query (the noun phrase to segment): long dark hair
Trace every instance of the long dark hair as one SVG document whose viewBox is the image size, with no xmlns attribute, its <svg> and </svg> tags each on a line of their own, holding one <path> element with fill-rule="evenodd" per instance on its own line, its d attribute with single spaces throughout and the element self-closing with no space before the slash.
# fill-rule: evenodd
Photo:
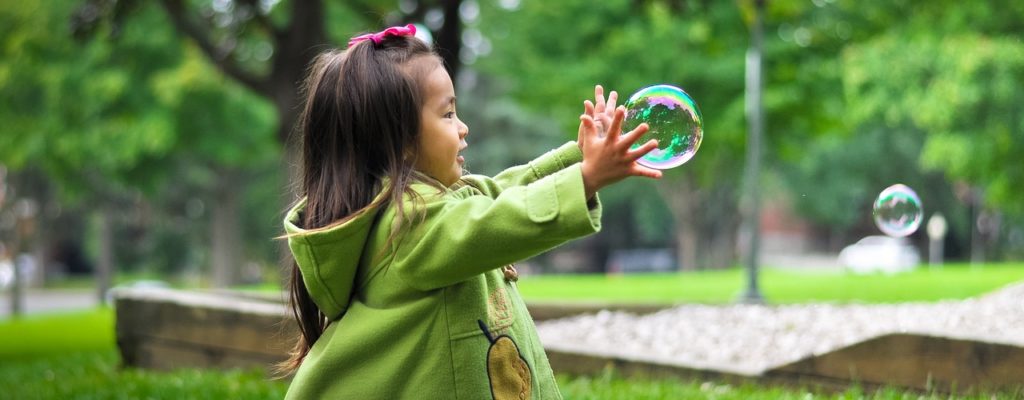
<svg viewBox="0 0 1024 400">
<path fill-rule="evenodd" d="M 305 230 L 323 230 L 332 228 L 371 208 L 393 204 L 398 207 L 397 220 L 393 225 L 392 236 L 402 224 L 402 198 L 418 175 L 413 168 L 418 148 L 420 113 L 423 103 L 422 78 L 430 69 L 441 65 L 441 59 L 422 41 L 410 36 L 387 36 L 379 44 L 369 40 L 362 41 L 344 51 L 333 50 L 320 54 L 312 64 L 303 88 L 306 100 L 296 128 L 302 139 L 302 175 L 298 192 L 308 200 L 299 222 Z M 295 371 L 326 327 L 330 320 L 314 303 L 303 282 L 301 273 L 293 258 L 290 276 L 290 304 L 300 332 L 290 358 L 279 365 L 279 371 L 286 374 Z"/>
</svg>

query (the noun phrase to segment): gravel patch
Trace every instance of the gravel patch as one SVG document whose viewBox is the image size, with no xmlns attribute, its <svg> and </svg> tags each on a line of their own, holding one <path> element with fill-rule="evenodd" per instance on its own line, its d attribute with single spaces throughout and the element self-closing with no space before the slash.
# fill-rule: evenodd
<svg viewBox="0 0 1024 400">
<path fill-rule="evenodd" d="M 962 300 L 927 303 L 873 304 L 816 304 L 765 306 L 759 305 L 683 305 L 646 315 L 607 311 L 538 323 L 537 328 L 543 343 L 549 349 L 753 375 L 813 355 L 823 354 L 880 335 L 894 333 L 911 333 L 1024 346 L 1024 284 L 1017 284 L 981 297 Z"/>
</svg>

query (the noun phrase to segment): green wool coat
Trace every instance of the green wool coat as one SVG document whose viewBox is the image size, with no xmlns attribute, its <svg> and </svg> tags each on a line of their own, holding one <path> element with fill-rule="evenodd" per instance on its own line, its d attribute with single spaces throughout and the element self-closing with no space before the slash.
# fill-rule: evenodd
<svg viewBox="0 0 1024 400">
<path fill-rule="evenodd" d="M 507 281 L 500 268 L 600 230 L 600 202 L 586 202 L 580 164 L 582 156 L 576 142 L 570 142 L 523 166 L 513 167 L 492 178 L 469 175 L 445 191 L 422 182 L 411 185 L 421 200 L 405 199 L 406 213 L 416 208 L 398 237 L 388 242 L 398 208 L 370 209 L 331 229 L 312 232 L 299 228 L 299 216 L 306 204 L 303 200 L 284 219 L 289 243 L 311 297 L 331 321 L 296 372 L 287 394 L 288 399 L 561 399 L 550 367 L 531 318 L 514 282 Z"/>
</svg>

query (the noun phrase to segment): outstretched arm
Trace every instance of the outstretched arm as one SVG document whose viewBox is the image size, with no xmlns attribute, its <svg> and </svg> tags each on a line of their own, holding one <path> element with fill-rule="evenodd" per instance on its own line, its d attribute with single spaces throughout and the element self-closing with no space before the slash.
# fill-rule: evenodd
<svg viewBox="0 0 1024 400">
<path fill-rule="evenodd" d="M 537 180 L 582 161 L 582 153 L 576 142 L 568 142 L 557 148 L 549 151 L 526 164 L 512 167 L 505 170 L 493 177 L 493 181 L 501 188 L 507 188 L 529 184 Z"/>
<path fill-rule="evenodd" d="M 493 198 L 469 192 L 451 194 L 424 205 L 422 219 L 401 235 L 389 269 L 412 287 L 423 290 L 430 290 L 454 284 L 484 272 L 533 256 L 574 239 L 599 231 L 601 210 L 599 206 L 587 207 L 580 163 L 576 164 L 528 184 L 510 187 Z"/>
</svg>

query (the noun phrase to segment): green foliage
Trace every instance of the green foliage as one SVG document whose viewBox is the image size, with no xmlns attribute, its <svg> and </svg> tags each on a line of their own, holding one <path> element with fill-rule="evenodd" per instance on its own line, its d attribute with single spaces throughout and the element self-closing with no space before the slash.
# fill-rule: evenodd
<svg viewBox="0 0 1024 400">
<path fill-rule="evenodd" d="M 554 120 L 562 139 L 575 139 L 583 100 L 592 98 L 595 83 L 619 92 L 621 105 L 635 91 L 654 84 L 673 84 L 686 90 L 696 101 L 705 118 L 705 137 L 698 155 L 685 166 L 665 172 L 665 180 L 647 185 L 623 183 L 602 191 L 608 222 L 605 230 L 627 236 L 628 241 L 605 234 L 594 237 L 601 248 L 620 248 L 641 245 L 672 247 L 685 225 L 692 232 L 702 232 L 692 267 L 721 267 L 732 263 L 738 199 L 746 138 L 744 114 L 744 62 L 748 34 L 737 7 L 729 2 L 704 3 L 618 0 L 601 2 L 571 0 L 554 7 L 542 2 L 524 2 L 512 10 L 494 5 L 482 5 L 480 32 L 493 41 L 496 51 L 478 60 L 479 70 L 495 79 L 499 90 L 522 104 L 525 110 Z M 649 239 L 636 241 L 629 232 L 643 225 Z M 660 222 L 653 227 L 641 224 L 652 219 Z M 664 197 L 651 205 L 645 199 Z M 649 207 L 642 213 L 631 212 L 641 207 Z"/>
<path fill-rule="evenodd" d="M 1020 82 L 1024 81 L 1024 46 L 1015 35 L 990 36 L 973 33 L 940 36 L 930 32 L 907 36 L 900 29 L 850 48 L 844 53 L 844 85 L 851 104 L 850 117 L 854 123 L 882 125 L 896 132 L 910 128 L 928 132 L 920 159 L 922 167 L 941 171 L 951 178 L 983 188 L 987 205 L 1018 215 L 1024 212 L 1024 190 L 1019 183 L 1024 179 L 1024 167 L 1018 157 L 1024 149 L 1024 116 L 1019 107 L 1024 98 L 1019 89 Z"/>
<path fill-rule="evenodd" d="M 0 60 L 0 118 L 11 122 L 0 127 L 0 163 L 17 169 L 34 168 L 43 171 L 69 212 L 75 213 L 74 203 L 81 204 L 87 213 L 98 205 L 120 209 L 135 208 L 136 215 L 119 213 L 115 222 L 115 239 L 129 237 L 133 240 L 116 240 L 115 257 L 124 269 L 176 272 L 183 267 L 204 264 L 211 206 L 219 200 L 217 190 L 237 190 L 244 210 L 267 218 L 246 218 L 245 242 L 254 258 L 274 259 L 268 238 L 277 233 L 276 225 L 282 191 L 248 190 L 245 183 L 258 179 L 278 189 L 281 150 L 275 136 L 278 122 L 274 106 L 216 70 L 191 42 L 183 41 L 157 4 L 136 4 L 125 7 L 126 18 L 98 23 L 89 34 L 76 36 L 72 15 L 85 5 L 71 2 L 44 6 L 32 3 L 4 3 L 0 8 L 0 19 L 6 21 Z M 257 37 L 247 37 L 235 56 L 246 58 L 252 70 L 263 69 L 253 51 Z"/>
<path fill-rule="evenodd" d="M 234 168 L 255 166 L 275 161 L 281 152 L 273 137 L 277 122 L 273 106 L 264 99 L 257 96 L 222 75 L 207 62 L 195 47 L 189 45 L 183 53 L 183 59 L 178 67 L 155 76 L 153 80 L 154 92 L 158 94 L 160 102 L 158 106 L 169 111 L 174 129 L 185 156 L 210 166 Z"/>
<path fill-rule="evenodd" d="M 185 47 L 156 6 L 138 8 L 129 22 L 121 25 L 116 37 L 106 38 L 109 27 L 101 26 L 103 40 L 74 40 L 68 26 L 74 4 L 42 6 L 34 3 L 6 3 L 0 10 L 0 17 L 9 22 L 0 64 L 0 90 L 4 103 L 0 115 L 6 122 L 0 129 L 0 161 L 15 168 L 28 164 L 40 165 L 65 189 L 84 193 L 108 190 L 118 183 L 152 192 L 166 179 L 171 155 L 181 153 L 210 165 L 237 167 L 265 163 L 278 157 L 273 135 L 276 122 L 272 106 L 229 81 L 213 69 L 193 47 Z M 42 25 L 57 29 L 37 29 Z"/>
<path fill-rule="evenodd" d="M 128 28 L 117 43 L 73 41 L 68 22 L 74 3 L 44 4 L 6 1 L 0 8 L 0 16 L 5 30 L 0 48 L 0 116 L 5 122 L 0 128 L 0 161 L 16 169 L 30 163 L 41 167 L 61 183 L 60 187 L 72 195 L 128 184 L 144 187 L 148 181 L 144 176 L 128 174 L 142 164 L 162 156 L 175 145 L 175 136 L 165 109 L 154 106 L 155 94 L 145 85 L 154 72 L 175 65 L 173 52 L 152 50 L 175 48 L 175 39 L 171 31 L 160 23 L 158 14 L 140 13 L 138 24 Z"/>
<path fill-rule="evenodd" d="M 668 83 L 682 87 L 695 98 L 705 117 L 705 142 L 697 156 L 682 170 L 700 177 L 700 186 L 735 183 L 740 170 L 745 132 L 743 114 L 743 69 L 747 35 L 735 6 L 729 3 L 687 4 L 685 12 L 662 2 L 636 2 L 621 0 L 596 3 L 582 0 L 559 2 L 560 7 L 550 7 L 542 2 L 523 2 L 520 8 L 511 11 L 496 7 L 484 8 L 483 18 L 490 22 L 480 30 L 494 41 L 494 47 L 502 49 L 479 61 L 481 70 L 500 78 L 510 95 L 534 111 L 541 111 L 559 121 L 564 138 L 575 138 L 583 100 L 593 97 L 593 84 L 603 84 L 607 89 L 620 91 L 620 105 L 634 91 L 653 84 Z M 707 18 L 692 18 L 694 14 Z"/>
<path fill-rule="evenodd" d="M 1024 3 L 903 0 L 873 4 L 844 0 L 827 1 L 779 0 L 765 3 L 765 166 L 792 194 L 794 212 L 844 239 L 871 227 L 868 207 L 875 193 L 897 181 L 914 187 L 924 199 L 927 214 L 940 210 L 949 218 L 958 247 L 964 247 L 972 221 L 956 186 L 982 189 L 986 208 L 1005 215 L 1007 243 L 1024 215 L 1024 166 L 1015 157 L 1024 150 L 1020 84 L 1024 79 L 1024 48 L 1018 36 L 1024 29 Z M 285 175 L 279 162 L 282 153 L 276 137 L 281 109 L 222 73 L 174 25 L 156 4 L 130 0 L 115 2 L 3 2 L 0 11 L 0 165 L 41 170 L 67 199 L 151 208 L 147 217 L 118 222 L 120 234 L 139 238 L 134 258 L 119 250 L 118 259 L 168 270 L 204 263 L 206 222 L 224 179 L 239 183 L 244 214 L 245 246 L 254 259 L 274 260 L 275 247 L 266 239 L 277 233 Z M 600 247 L 679 246 L 673 232 L 696 238 L 698 252 L 718 246 L 723 254 L 733 255 L 745 146 L 744 73 L 754 3 L 645 0 L 478 2 L 480 17 L 463 21 L 465 44 L 477 57 L 459 80 L 460 112 L 470 125 L 469 167 L 487 175 L 530 158 L 576 136 L 577 117 L 596 82 L 627 95 L 650 84 L 671 83 L 683 87 L 697 100 L 705 118 L 706 137 L 697 157 L 659 182 L 626 182 L 603 191 L 607 234 L 599 237 Z M 289 24 L 292 8 L 288 2 L 274 3 L 265 14 L 253 11 L 263 3 L 185 1 L 189 17 L 209 29 L 211 42 L 231 51 L 225 56 L 253 77 L 268 77 L 273 69 L 273 31 Z M 421 4 L 408 16 L 392 0 L 324 3 L 324 24 L 328 41 L 342 43 L 353 34 L 406 18 L 417 21 L 434 4 Z M 88 41 L 74 36 L 74 12 L 85 3 L 123 9 L 110 19 L 98 18 Z M 699 266 L 732 264 L 731 258 Z"/>
</svg>

